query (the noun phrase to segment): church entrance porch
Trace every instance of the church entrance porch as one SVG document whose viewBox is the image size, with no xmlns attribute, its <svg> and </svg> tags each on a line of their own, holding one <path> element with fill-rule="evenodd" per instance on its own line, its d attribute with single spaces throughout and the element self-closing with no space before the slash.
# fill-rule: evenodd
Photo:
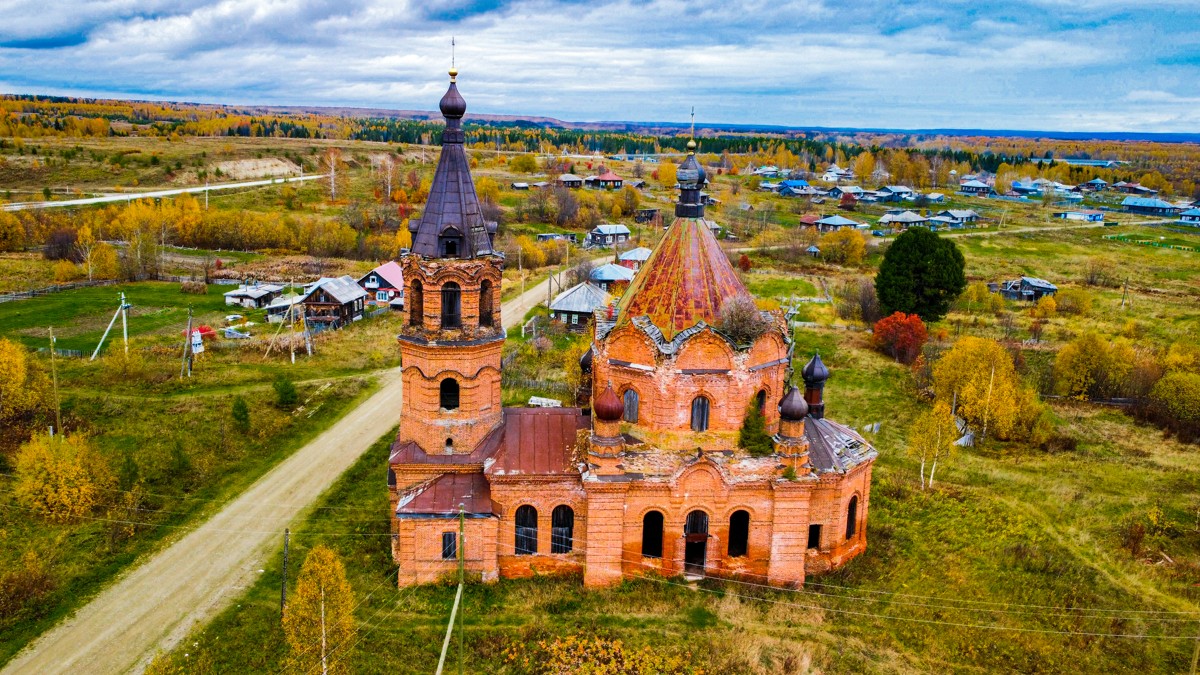
<svg viewBox="0 0 1200 675">
<path fill-rule="evenodd" d="M 685 546 L 684 567 L 684 575 L 702 577 L 705 573 L 707 546 L 709 536 L 708 531 L 708 516 L 705 512 L 697 510 L 689 513 L 686 520 L 684 531 Z"/>
</svg>

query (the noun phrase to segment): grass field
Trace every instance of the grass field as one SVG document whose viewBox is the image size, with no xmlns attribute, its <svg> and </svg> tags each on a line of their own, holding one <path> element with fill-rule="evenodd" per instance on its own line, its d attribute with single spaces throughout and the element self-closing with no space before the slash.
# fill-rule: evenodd
<svg viewBox="0 0 1200 675">
<path fill-rule="evenodd" d="M 506 650 L 566 635 L 604 636 L 670 653 L 691 653 L 689 662 L 709 673 L 892 672 L 1179 672 L 1188 668 L 1196 624 L 1185 615 L 1155 613 L 1197 610 L 1200 472 L 1192 461 L 1195 451 L 1135 425 L 1119 413 L 1067 407 L 1055 409 L 1068 431 L 1081 441 L 1074 451 L 1053 453 L 1007 445 L 965 451 L 941 471 L 937 489 L 920 491 L 914 463 L 900 452 L 905 424 L 921 404 L 911 398 L 906 370 L 865 349 L 861 336 L 843 331 L 803 331 L 797 336 L 797 360 L 818 349 L 834 374 L 826 390 L 830 417 L 858 425 L 881 420 L 866 554 L 835 574 L 813 578 L 802 592 L 776 591 L 746 584 L 707 582 L 692 587 L 678 579 L 629 580 L 610 590 L 583 589 L 578 578 L 545 578 L 469 586 L 465 599 L 467 672 L 522 673 L 528 669 L 505 658 Z M 435 665 L 454 588 L 436 585 L 396 590 L 388 545 L 386 487 L 377 474 L 386 459 L 388 435 L 349 471 L 294 530 L 292 561 L 317 543 L 327 543 L 341 554 L 356 593 L 359 634 L 351 649 L 339 652 L 355 673 L 426 673 Z M 195 632 L 180 649 L 160 661 L 161 673 L 274 672 L 287 652 L 278 621 L 280 559 L 277 553 L 260 580 L 211 625 Z M 1120 547 L 1117 522 L 1159 507 L 1164 528 L 1145 555 L 1135 558 Z"/>
</svg>

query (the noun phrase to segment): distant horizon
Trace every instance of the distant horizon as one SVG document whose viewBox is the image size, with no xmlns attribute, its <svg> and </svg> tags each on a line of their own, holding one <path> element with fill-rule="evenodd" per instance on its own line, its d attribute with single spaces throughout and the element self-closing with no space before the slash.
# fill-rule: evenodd
<svg viewBox="0 0 1200 675">
<path fill-rule="evenodd" d="M 730 130 L 776 133 L 814 132 L 885 133 L 931 136 L 972 136 L 1038 138 L 1057 140 L 1090 140 L 1143 141 L 1169 143 L 1200 143 L 1200 132 L 1163 131 L 1149 132 L 1110 130 L 1080 131 L 1045 129 L 937 128 L 861 127 L 795 124 L 769 124 L 696 121 L 696 130 L 719 132 Z M 324 104 L 223 102 L 164 98 L 140 98 L 70 93 L 48 93 L 43 91 L 17 92 L 0 91 L 0 95 L 106 100 L 134 103 L 166 103 L 180 105 L 215 106 L 235 109 L 302 110 L 359 110 L 369 112 L 390 113 L 397 117 L 427 115 L 434 121 L 441 116 L 436 106 L 430 109 Z M 636 120 L 594 120 L 564 119 L 537 113 L 501 113 L 469 110 L 464 120 L 469 123 L 473 116 L 494 122 L 499 120 L 485 118 L 511 118 L 515 121 L 546 122 L 565 129 L 575 126 L 597 125 L 689 129 L 692 121 Z"/>
<path fill-rule="evenodd" d="M 503 115 L 532 114 L 564 120 L 684 120 L 693 106 L 699 119 L 733 124 L 844 129 L 1044 129 L 1065 132 L 1181 134 L 1200 127 L 1200 17 L 1193 0 L 1146 0 L 1132 9 L 1124 0 L 1019 0 L 988 6 L 916 0 L 901 3 L 861 0 L 848 7 L 823 0 L 750 0 L 735 4 L 703 0 L 597 0 L 582 4 L 564 0 L 447 0 L 437 3 L 396 3 L 385 0 L 311 0 L 301 3 L 234 3 L 229 0 L 130 0 L 122 3 L 11 1 L 0 29 L 0 91 L 104 98 L 208 102 L 258 101 L 253 105 L 433 109 L 444 90 L 452 61 L 470 109 Z"/>
</svg>

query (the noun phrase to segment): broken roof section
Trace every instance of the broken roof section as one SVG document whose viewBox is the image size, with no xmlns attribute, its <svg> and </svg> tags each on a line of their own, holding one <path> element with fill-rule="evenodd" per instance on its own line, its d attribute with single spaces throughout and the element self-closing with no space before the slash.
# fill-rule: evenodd
<svg viewBox="0 0 1200 675">
<path fill-rule="evenodd" d="M 678 218 L 673 223 L 631 284 L 620 303 L 618 325 L 644 315 L 662 332 L 664 338 L 669 341 L 678 333 L 694 326 L 702 321 L 717 326 L 721 304 L 728 298 L 750 295 L 712 233 L 708 221 L 698 218 Z"/>
</svg>

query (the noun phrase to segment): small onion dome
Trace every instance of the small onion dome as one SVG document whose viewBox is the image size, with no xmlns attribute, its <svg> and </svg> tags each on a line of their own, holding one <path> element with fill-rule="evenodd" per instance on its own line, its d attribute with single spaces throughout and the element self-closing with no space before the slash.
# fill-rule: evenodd
<svg viewBox="0 0 1200 675">
<path fill-rule="evenodd" d="M 678 167 L 676 176 L 680 186 L 683 189 L 702 189 L 707 180 L 706 173 L 697 160 L 695 156 L 695 141 L 689 141 L 688 148 L 688 155 L 680 166 Z"/>
<path fill-rule="evenodd" d="M 443 115 L 448 119 L 459 118 L 463 117 L 466 111 L 466 104 L 465 100 L 459 93 L 455 84 L 457 72 L 456 70 L 450 70 L 451 82 L 448 90 L 439 102 L 439 107 Z"/>
<path fill-rule="evenodd" d="M 819 354 L 815 354 L 812 358 L 804 367 L 801 374 L 807 386 L 822 386 L 829 376 L 829 371 L 820 358 Z"/>
<path fill-rule="evenodd" d="M 594 349 L 590 347 L 580 359 L 579 362 L 581 372 L 586 374 L 591 372 L 593 363 Z"/>
<path fill-rule="evenodd" d="M 809 411 L 808 405 L 797 387 L 792 386 L 788 392 L 783 398 L 779 407 L 781 418 L 787 421 L 799 421 L 804 419 L 808 415 Z"/>
<path fill-rule="evenodd" d="M 617 396 L 610 383 L 593 404 L 593 410 L 597 419 L 604 421 L 616 421 L 620 419 L 624 412 L 624 407 L 621 399 Z"/>
</svg>

